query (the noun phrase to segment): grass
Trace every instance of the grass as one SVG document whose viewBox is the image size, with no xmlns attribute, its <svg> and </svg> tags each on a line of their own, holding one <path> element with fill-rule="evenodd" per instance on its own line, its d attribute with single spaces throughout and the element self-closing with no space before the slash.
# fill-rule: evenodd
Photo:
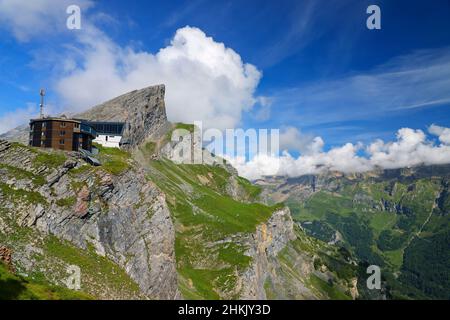
<svg viewBox="0 0 450 320">
<path fill-rule="evenodd" d="M 98 158 L 101 163 L 101 168 L 110 173 L 114 175 L 119 175 L 125 172 L 131 167 L 130 162 L 131 157 L 130 153 L 124 150 L 117 148 L 110 148 L 102 146 L 98 144 L 94 144 L 99 151 Z"/>
<path fill-rule="evenodd" d="M 105 290 L 101 287 L 108 287 L 112 289 L 116 292 L 127 292 L 132 295 L 138 295 L 140 291 L 138 286 L 126 273 L 123 269 L 105 257 L 100 256 L 96 254 L 93 246 L 88 246 L 87 250 L 83 250 L 75 247 L 68 242 L 60 240 L 53 236 L 49 236 L 46 241 L 45 246 L 45 254 L 63 260 L 65 263 L 78 266 L 81 270 L 81 288 L 87 290 L 92 290 L 93 282 L 94 279 L 97 287 L 96 290 Z M 83 280 L 87 279 L 82 275 L 88 275 L 95 278 L 88 282 Z"/>
<path fill-rule="evenodd" d="M 155 142 L 150 141 L 146 143 L 141 147 L 141 150 L 146 157 L 153 155 L 156 151 L 156 148 L 157 146 Z"/>
<path fill-rule="evenodd" d="M 80 167 L 72 169 L 69 171 L 69 175 L 74 176 L 75 176 L 86 173 L 94 169 L 94 167 L 89 164 L 84 164 L 80 166 Z"/>
<path fill-rule="evenodd" d="M 53 168 L 55 168 L 63 165 L 67 158 L 64 152 L 53 150 L 51 151 L 53 152 L 48 152 L 38 151 L 36 156 L 34 159 L 33 163 L 34 167 L 39 168 L 37 167 L 45 166 Z"/>
<path fill-rule="evenodd" d="M 172 136 L 174 131 L 177 130 L 185 130 L 191 133 L 194 132 L 194 125 L 192 124 L 179 123 L 175 123 L 171 129 L 166 134 L 163 140 L 162 146 L 171 141 L 172 141 Z"/>
<path fill-rule="evenodd" d="M 23 201 L 32 204 L 36 204 L 38 203 L 46 205 L 47 203 L 46 199 L 39 193 L 34 191 L 29 191 L 21 189 L 15 189 L 8 185 L 4 183 L 0 182 L 0 193 L 9 198 L 13 203 L 18 203 Z"/>
<path fill-rule="evenodd" d="M 374 231 L 376 235 L 378 235 L 384 230 L 391 229 L 395 224 L 397 220 L 397 218 L 396 214 L 388 212 L 379 212 L 371 214 L 370 225 L 371 227 Z"/>
<path fill-rule="evenodd" d="M 312 196 L 310 199 L 308 199 L 304 206 L 304 210 L 302 211 L 300 216 L 311 214 L 319 219 L 324 218 L 328 214 L 336 214 L 340 216 L 349 216 L 353 213 L 352 206 L 352 199 L 348 197 L 336 195 L 324 191 L 320 191 Z"/>
<path fill-rule="evenodd" d="M 262 188 L 251 183 L 251 182 L 246 179 L 241 177 L 237 177 L 237 180 L 239 185 L 245 192 L 250 200 L 256 200 L 260 195 L 262 191 Z"/>
<path fill-rule="evenodd" d="M 86 300 L 93 299 L 93 297 L 85 293 L 71 290 L 63 287 L 51 285 L 47 283 L 38 282 L 13 274 L 4 264 L 0 262 L 0 300 Z"/>
<path fill-rule="evenodd" d="M 227 278 L 232 273 L 231 269 L 216 270 L 204 269 L 195 269 L 190 267 L 186 267 L 181 271 L 181 274 L 185 279 L 189 279 L 188 283 L 189 282 L 193 288 L 189 286 L 180 287 L 180 291 L 185 299 L 192 299 L 196 300 L 200 299 L 211 300 L 217 300 L 221 298 L 220 293 L 216 291 L 216 286 L 218 282 L 225 283 Z"/>
<path fill-rule="evenodd" d="M 338 289 L 337 289 L 335 285 L 332 285 L 313 274 L 312 274 L 309 280 L 309 284 L 314 288 L 318 289 L 321 293 L 322 292 L 326 293 L 328 297 L 332 300 L 351 300 L 351 298 L 342 292 Z"/>
<path fill-rule="evenodd" d="M 0 163 L 0 170 L 4 170 L 10 175 L 18 180 L 25 179 L 31 180 L 35 185 L 40 186 L 44 185 L 46 181 L 45 181 L 44 177 L 40 176 L 41 175 L 36 175 L 28 171 L 12 166 L 6 164 Z"/>
<path fill-rule="evenodd" d="M 59 199 L 56 202 L 56 204 L 61 207 L 72 207 L 76 202 L 76 197 L 72 196 L 70 197 Z"/>
<path fill-rule="evenodd" d="M 401 267 L 403 263 L 403 253 L 404 249 L 400 248 L 402 249 L 399 249 L 391 251 L 384 251 L 383 253 L 387 260 L 391 263 L 395 270 L 399 270 Z"/>
</svg>

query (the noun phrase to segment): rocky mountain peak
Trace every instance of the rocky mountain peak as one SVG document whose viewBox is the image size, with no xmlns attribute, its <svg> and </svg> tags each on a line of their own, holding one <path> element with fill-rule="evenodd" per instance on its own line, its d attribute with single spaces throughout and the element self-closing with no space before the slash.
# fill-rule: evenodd
<svg viewBox="0 0 450 320">
<path fill-rule="evenodd" d="M 103 103 L 75 116 L 76 118 L 80 118 L 92 121 L 110 121 L 125 122 L 125 126 L 122 141 L 126 143 L 125 148 L 131 149 L 137 146 L 147 139 L 159 133 L 169 125 L 167 118 L 164 99 L 165 89 L 165 85 L 156 85 L 133 91 L 122 95 Z"/>
</svg>

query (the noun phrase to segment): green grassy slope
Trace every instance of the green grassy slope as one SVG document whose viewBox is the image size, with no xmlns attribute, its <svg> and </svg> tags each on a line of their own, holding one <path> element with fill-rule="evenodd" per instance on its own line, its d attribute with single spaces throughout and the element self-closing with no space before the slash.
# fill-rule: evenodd
<svg viewBox="0 0 450 320">
<path fill-rule="evenodd" d="M 59 286 L 55 286 L 48 283 L 35 281 L 16 275 L 9 270 L 4 264 L 0 262 L 0 300 L 89 300 L 93 297 L 85 293 L 71 290 Z"/>
<path fill-rule="evenodd" d="M 247 268 L 251 260 L 244 253 L 246 249 L 239 241 L 239 235 L 255 232 L 257 225 L 267 221 L 276 208 L 267 206 L 257 203 L 243 203 L 234 200 L 226 194 L 226 186 L 230 174 L 223 167 L 199 165 L 177 165 L 167 160 L 150 161 L 150 172 L 147 176 L 158 185 L 164 192 L 175 221 L 176 231 L 176 254 L 178 267 L 180 288 L 185 298 L 200 299 L 235 298 L 240 294 L 235 291 L 236 282 L 239 274 Z M 254 187 L 249 187 L 248 191 L 255 193 Z M 248 182 L 242 180 L 242 184 L 250 186 Z M 234 241 L 221 241 L 228 238 Z"/>
</svg>

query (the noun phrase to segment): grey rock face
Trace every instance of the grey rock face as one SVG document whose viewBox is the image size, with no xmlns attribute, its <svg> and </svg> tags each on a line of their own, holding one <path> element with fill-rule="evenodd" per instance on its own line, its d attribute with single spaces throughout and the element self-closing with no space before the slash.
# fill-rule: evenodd
<svg viewBox="0 0 450 320">
<path fill-rule="evenodd" d="M 147 139 L 157 135 L 168 126 L 164 100 L 165 90 L 165 85 L 158 85 L 130 92 L 94 107 L 87 111 L 77 115 L 74 117 L 95 121 L 112 121 L 125 122 L 122 142 L 128 143 L 123 148 L 131 149 L 137 146 Z"/>
<path fill-rule="evenodd" d="M 29 128 L 28 124 L 24 124 L 5 133 L 1 134 L 0 135 L 0 139 L 8 140 L 9 141 L 14 142 L 18 142 L 24 144 L 28 144 L 29 136 Z M 29 119 L 24 119 L 24 122 L 28 120 Z"/>
<path fill-rule="evenodd" d="M 291 241 L 297 239 L 293 230 L 294 225 L 289 208 L 284 208 L 275 212 L 267 222 L 258 226 L 256 231 L 248 241 L 248 250 L 246 254 L 253 258 L 251 265 L 242 277 L 242 282 L 243 286 L 241 294 L 241 299 L 267 299 L 264 285 L 267 278 L 271 273 L 272 269 L 276 268 L 278 253 Z"/>
<path fill-rule="evenodd" d="M 82 170 L 81 173 L 70 174 L 71 170 L 78 168 L 83 164 L 75 156 L 67 155 L 69 159 L 63 165 L 55 167 L 34 167 L 33 163 L 36 153 L 24 147 L 12 147 L 0 153 L 0 164 L 31 172 L 38 173 L 44 177 L 45 184 L 38 186 L 27 176 L 16 177 L 11 183 L 11 188 L 36 192 L 45 200 L 44 204 L 31 201 L 12 200 L 0 192 L 0 206 L 7 216 L 14 220 L 21 226 L 34 228 L 45 234 L 50 234 L 70 242 L 81 249 L 94 248 L 97 254 L 108 258 L 124 269 L 129 276 L 136 282 L 145 297 L 153 299 L 175 299 L 180 297 L 178 290 L 174 248 L 175 238 L 175 231 L 164 196 L 157 187 L 147 180 L 143 172 L 135 165 L 117 177 L 102 170 Z M 58 200 L 71 199 L 77 199 L 74 204 L 58 204 Z M 6 173 L 0 176 L 0 183 L 6 184 L 10 179 Z M 28 260 L 30 256 L 17 251 L 18 257 Z M 21 261 L 23 265 L 33 266 L 32 261 Z M 73 183 L 83 186 L 74 188 Z"/>
<path fill-rule="evenodd" d="M 185 130 L 181 130 L 181 131 L 172 135 L 172 140 L 162 146 L 161 150 L 159 152 L 159 156 L 166 158 L 178 164 L 201 164 L 213 166 L 221 166 L 234 176 L 238 176 L 238 172 L 232 165 L 228 163 L 222 158 L 213 154 L 206 149 L 203 149 L 201 136 Z"/>
</svg>

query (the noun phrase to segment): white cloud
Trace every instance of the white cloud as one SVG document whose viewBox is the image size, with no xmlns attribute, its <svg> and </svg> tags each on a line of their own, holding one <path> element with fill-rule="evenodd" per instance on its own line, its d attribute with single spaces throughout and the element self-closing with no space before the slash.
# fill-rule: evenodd
<svg viewBox="0 0 450 320">
<path fill-rule="evenodd" d="M 36 112 L 37 108 L 35 104 L 28 104 L 26 108 L 19 109 L 3 114 L 0 118 L 0 133 L 2 133 L 24 124 L 24 119 L 29 119 L 37 116 Z"/>
<path fill-rule="evenodd" d="M 258 98 L 257 96 L 257 102 L 255 108 L 251 111 L 250 116 L 255 120 L 259 122 L 263 122 L 269 120 L 271 116 L 271 111 L 272 101 L 270 97 L 263 96 L 259 96 Z"/>
<path fill-rule="evenodd" d="M 35 118 L 39 116 L 39 107 L 34 103 L 30 103 L 25 104 L 27 105 L 23 108 L 19 108 L 5 113 L 0 117 L 0 134 L 8 131 L 22 125 L 26 125 L 26 121 L 29 119 Z M 54 105 L 50 104 L 45 104 L 45 114 L 51 114 L 56 112 Z"/>
<path fill-rule="evenodd" d="M 79 40 L 82 45 L 81 62 L 75 69 L 72 65 L 71 71 L 57 80 L 57 91 L 72 111 L 78 111 L 137 88 L 162 83 L 166 85 L 166 106 L 169 120 L 192 123 L 197 120 L 203 121 L 205 127 L 215 127 L 221 129 L 235 127 L 240 121 L 242 112 L 250 110 L 257 100 L 253 95 L 261 77 L 261 72 L 253 65 L 244 63 L 239 55 L 231 49 L 207 36 L 200 29 L 187 26 L 178 30 L 168 46 L 159 50 L 157 54 L 136 51 L 118 46 L 100 31 L 92 27 L 81 34 Z M 78 52 L 77 60 L 81 59 Z M 76 60 L 69 57 L 71 62 Z"/>
<path fill-rule="evenodd" d="M 433 124 L 433 125 L 430 126 L 428 131 L 432 134 L 438 136 L 440 141 L 444 144 L 449 145 L 450 145 L 450 129 L 448 128 L 443 127 L 439 126 Z"/>
<path fill-rule="evenodd" d="M 322 151 L 323 142 L 320 137 L 316 137 L 311 143 L 314 151 L 295 158 L 285 151 L 281 156 L 258 155 L 246 163 L 242 158 L 228 159 L 238 170 L 240 174 L 250 179 L 256 179 L 266 175 L 281 175 L 293 177 L 309 174 L 315 174 L 328 170 L 346 172 L 362 172 L 372 170 L 377 168 L 390 169 L 423 165 L 443 164 L 450 163 L 450 153 L 449 128 L 434 126 L 430 126 L 430 133 L 437 135 L 442 144 L 437 145 L 427 138 L 426 134 L 421 130 L 406 128 L 399 129 L 395 141 L 385 143 L 381 140 L 377 140 L 365 147 L 361 144 L 348 143 L 340 147 L 333 148 L 328 151 Z M 365 151 L 365 156 L 360 155 L 360 151 Z"/>
<path fill-rule="evenodd" d="M 323 145 L 323 140 L 319 137 L 315 137 L 301 133 L 297 128 L 293 127 L 286 127 L 281 130 L 280 137 L 280 148 L 283 150 L 295 150 L 299 151 L 304 154 L 308 154 L 317 152 L 318 150 L 322 149 Z"/>
<path fill-rule="evenodd" d="M 20 41 L 27 41 L 34 37 L 38 37 L 42 38 L 48 35 L 57 33 L 66 30 L 66 22 L 67 16 L 66 9 L 69 5 L 74 4 L 74 0 L 0 0 L 0 27 L 4 28 L 12 32 L 15 37 Z M 77 0 L 76 4 L 83 10 L 92 6 L 93 2 L 89 0 Z"/>
</svg>

